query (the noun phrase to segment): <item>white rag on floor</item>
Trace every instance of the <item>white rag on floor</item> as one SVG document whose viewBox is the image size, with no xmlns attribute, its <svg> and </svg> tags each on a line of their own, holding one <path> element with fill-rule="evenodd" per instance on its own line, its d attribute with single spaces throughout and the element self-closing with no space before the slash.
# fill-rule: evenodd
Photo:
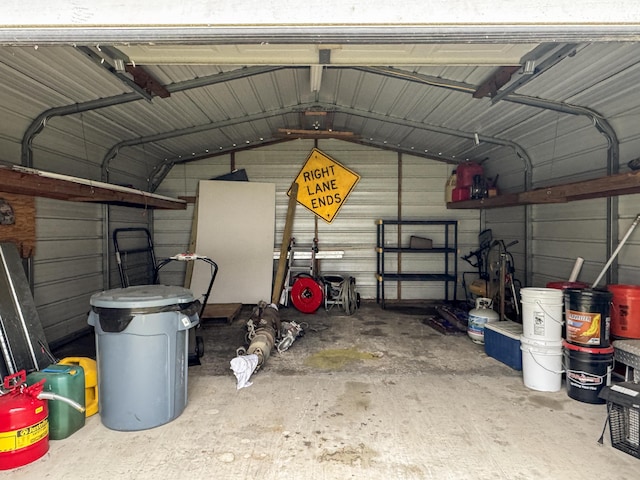
<svg viewBox="0 0 640 480">
<path fill-rule="evenodd" d="M 249 354 L 247 355 L 237 356 L 230 361 L 231 368 L 233 371 L 237 379 L 237 389 L 250 386 L 252 384 L 249 380 L 258 363 L 258 356 L 255 354 Z"/>
</svg>

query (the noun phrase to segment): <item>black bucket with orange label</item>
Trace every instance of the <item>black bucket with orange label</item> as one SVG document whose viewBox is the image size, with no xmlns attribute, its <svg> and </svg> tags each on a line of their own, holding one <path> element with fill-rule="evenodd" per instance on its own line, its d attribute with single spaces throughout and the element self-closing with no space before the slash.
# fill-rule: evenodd
<svg viewBox="0 0 640 480">
<path fill-rule="evenodd" d="M 612 293 L 606 290 L 598 289 L 565 289 L 564 293 L 565 309 L 566 339 L 570 344 L 594 348 L 604 348 L 610 345 L 610 309 L 612 298 Z"/>
</svg>

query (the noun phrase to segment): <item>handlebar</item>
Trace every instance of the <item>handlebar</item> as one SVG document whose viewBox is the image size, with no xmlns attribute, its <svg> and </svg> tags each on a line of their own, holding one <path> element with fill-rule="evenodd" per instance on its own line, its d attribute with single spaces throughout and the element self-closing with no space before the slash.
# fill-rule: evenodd
<svg viewBox="0 0 640 480">
<path fill-rule="evenodd" d="M 490 244 L 486 245 L 468 253 L 468 254 L 461 257 L 462 259 L 466 261 L 474 267 L 478 266 L 476 261 L 475 265 L 469 260 L 473 257 L 475 257 L 480 261 L 480 257 L 484 250 L 487 250 L 497 245 L 501 245 L 502 249 L 506 251 L 509 247 L 513 246 L 519 243 L 519 240 L 514 240 L 507 244 L 505 244 L 503 240 L 495 240 Z"/>
<path fill-rule="evenodd" d="M 184 252 L 186 253 L 180 253 L 176 255 L 169 257 L 169 258 L 173 260 L 184 261 L 189 261 L 199 259 L 204 259 L 208 258 L 208 257 L 194 253 Z"/>
<path fill-rule="evenodd" d="M 489 248 L 489 246 L 484 246 L 486 247 L 481 247 L 477 249 L 474 251 L 468 252 L 470 253 L 461 257 L 463 260 L 467 261 L 472 257 L 479 257 L 481 253 L 485 250 Z"/>
<path fill-rule="evenodd" d="M 503 240 L 496 240 L 492 242 L 491 247 L 501 244 L 503 249 L 505 250 L 514 245 L 518 244 L 519 242 L 519 240 L 514 240 L 507 244 L 505 244 Z"/>
</svg>

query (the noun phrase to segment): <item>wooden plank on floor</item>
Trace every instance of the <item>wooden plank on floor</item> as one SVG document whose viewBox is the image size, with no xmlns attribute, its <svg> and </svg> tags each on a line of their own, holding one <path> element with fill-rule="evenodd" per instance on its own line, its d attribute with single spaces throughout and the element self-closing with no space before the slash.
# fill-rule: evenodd
<svg viewBox="0 0 640 480">
<path fill-rule="evenodd" d="M 207 304 L 202 315 L 202 320 L 224 320 L 228 324 L 232 323 L 239 313 L 242 307 L 242 303 L 221 303 L 217 304 Z"/>
</svg>

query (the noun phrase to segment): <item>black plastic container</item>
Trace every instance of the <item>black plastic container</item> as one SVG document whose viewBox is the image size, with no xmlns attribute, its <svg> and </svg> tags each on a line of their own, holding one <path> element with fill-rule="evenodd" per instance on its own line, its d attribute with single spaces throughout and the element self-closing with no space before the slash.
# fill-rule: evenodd
<svg viewBox="0 0 640 480">
<path fill-rule="evenodd" d="M 614 347 L 600 348 L 588 348 L 574 345 L 564 340 L 563 347 L 566 375 L 566 387 L 568 396 L 581 402 L 595 404 L 602 404 L 606 401 L 599 397 L 601 390 L 611 383 L 611 373 L 613 366 Z"/>
<path fill-rule="evenodd" d="M 569 343 L 590 348 L 605 348 L 610 346 L 610 308 L 613 295 L 608 290 L 600 289 L 575 289 L 571 288 L 564 290 L 566 328 L 565 339 Z"/>
</svg>

